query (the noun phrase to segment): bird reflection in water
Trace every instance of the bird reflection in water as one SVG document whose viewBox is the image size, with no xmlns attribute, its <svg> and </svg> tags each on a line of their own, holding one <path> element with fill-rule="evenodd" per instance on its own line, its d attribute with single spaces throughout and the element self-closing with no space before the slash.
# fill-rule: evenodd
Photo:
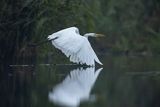
<svg viewBox="0 0 160 107">
<path fill-rule="evenodd" d="M 49 100 L 55 104 L 62 106 L 77 107 L 80 105 L 80 102 L 89 101 L 93 100 L 93 96 L 95 95 L 90 95 L 91 90 L 98 76 L 102 69 L 102 68 L 99 69 L 95 71 L 95 69 L 94 67 L 90 67 L 85 69 L 81 68 L 77 69 L 71 71 L 69 75 L 60 83 L 55 86 L 51 92 L 49 92 Z"/>
</svg>

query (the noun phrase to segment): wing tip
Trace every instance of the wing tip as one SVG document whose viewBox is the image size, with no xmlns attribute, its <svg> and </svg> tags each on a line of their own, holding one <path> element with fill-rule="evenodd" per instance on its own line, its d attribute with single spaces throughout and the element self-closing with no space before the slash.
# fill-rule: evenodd
<svg viewBox="0 0 160 107">
<path fill-rule="evenodd" d="M 103 65 L 100 61 L 96 61 L 98 64 Z"/>
<path fill-rule="evenodd" d="M 102 65 L 104 64 L 100 63 L 98 64 Z"/>
</svg>

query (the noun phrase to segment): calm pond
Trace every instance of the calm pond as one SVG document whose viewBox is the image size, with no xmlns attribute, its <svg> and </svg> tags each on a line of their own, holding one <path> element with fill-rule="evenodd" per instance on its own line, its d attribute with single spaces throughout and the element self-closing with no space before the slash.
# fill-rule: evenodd
<svg viewBox="0 0 160 107">
<path fill-rule="evenodd" d="M 61 64 L 57 65 L 50 64 L 38 63 L 34 65 L 9 65 L 2 70 L 5 71 L 1 74 L 0 81 L 0 107 L 63 107 L 119 107 L 160 107 L 160 57 L 153 57 L 131 56 L 117 56 L 101 55 L 99 59 L 101 60 L 104 65 L 102 66 L 97 65 L 96 67 L 83 67 L 75 65 L 65 65 Z"/>
</svg>

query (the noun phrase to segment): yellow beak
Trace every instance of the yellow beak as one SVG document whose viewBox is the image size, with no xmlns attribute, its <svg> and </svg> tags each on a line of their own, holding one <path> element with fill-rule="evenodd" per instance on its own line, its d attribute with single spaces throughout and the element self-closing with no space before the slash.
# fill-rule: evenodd
<svg viewBox="0 0 160 107">
<path fill-rule="evenodd" d="M 96 34 L 96 37 L 105 37 L 105 35 L 101 34 Z"/>
</svg>

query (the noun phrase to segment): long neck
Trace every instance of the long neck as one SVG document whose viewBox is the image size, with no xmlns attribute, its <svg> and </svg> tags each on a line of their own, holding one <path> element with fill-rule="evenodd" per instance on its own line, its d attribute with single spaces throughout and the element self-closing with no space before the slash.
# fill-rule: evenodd
<svg viewBox="0 0 160 107">
<path fill-rule="evenodd" d="M 89 35 L 84 35 L 84 38 L 85 36 L 88 40 Z"/>
<path fill-rule="evenodd" d="M 89 36 L 93 36 L 95 34 L 93 33 L 88 33 L 84 34 L 84 37 L 88 38 Z"/>
</svg>

